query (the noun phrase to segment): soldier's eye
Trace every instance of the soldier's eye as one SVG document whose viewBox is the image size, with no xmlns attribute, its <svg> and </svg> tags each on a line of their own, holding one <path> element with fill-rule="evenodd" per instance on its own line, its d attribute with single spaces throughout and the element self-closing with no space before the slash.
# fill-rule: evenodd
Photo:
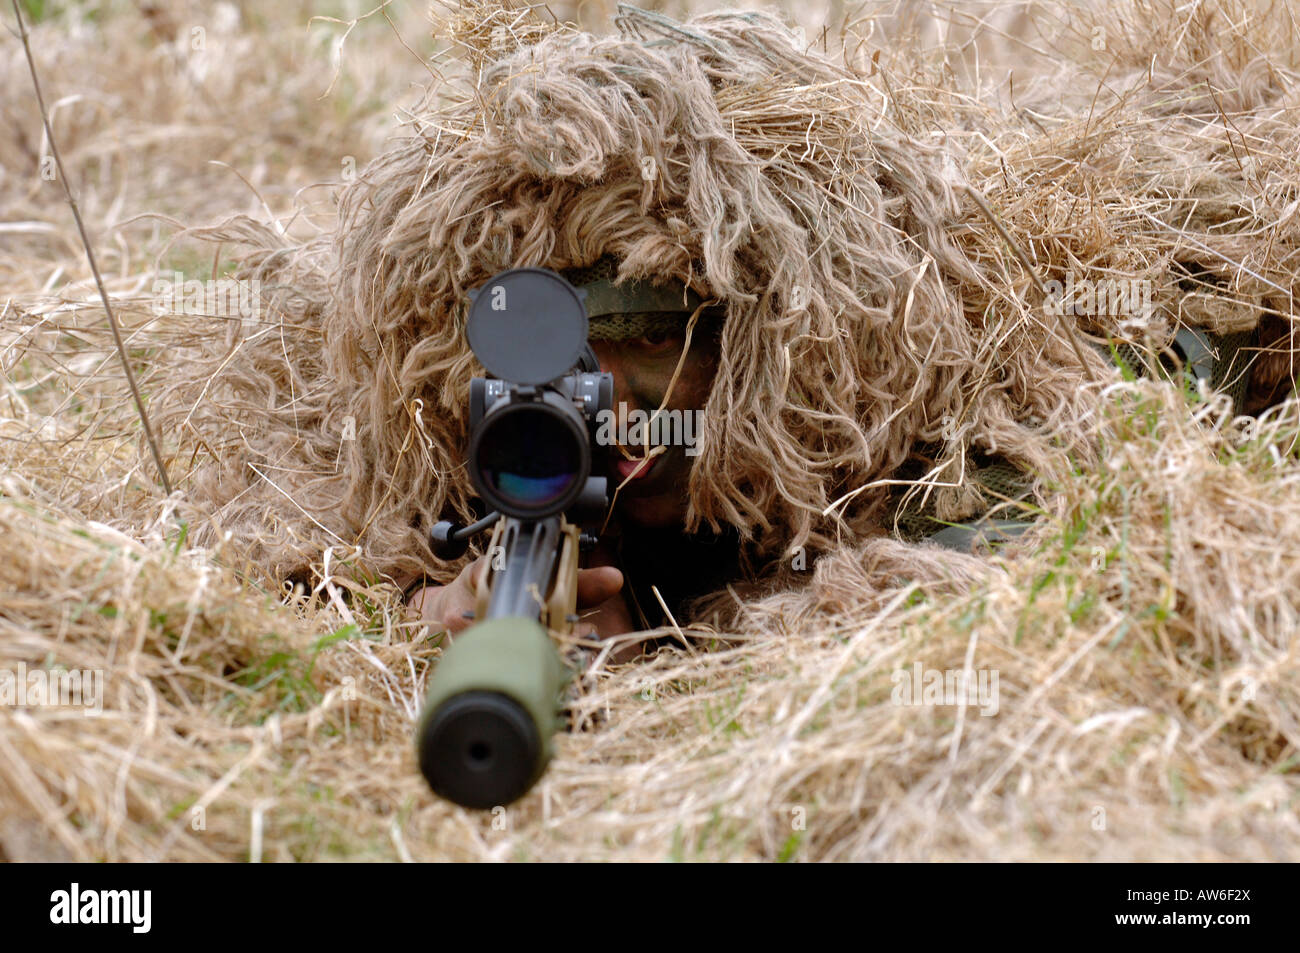
<svg viewBox="0 0 1300 953">
<path fill-rule="evenodd" d="M 681 335 L 670 329 L 661 329 L 649 330 L 634 341 L 635 345 L 642 350 L 655 351 L 665 351 L 675 347 L 680 348 Z"/>
</svg>

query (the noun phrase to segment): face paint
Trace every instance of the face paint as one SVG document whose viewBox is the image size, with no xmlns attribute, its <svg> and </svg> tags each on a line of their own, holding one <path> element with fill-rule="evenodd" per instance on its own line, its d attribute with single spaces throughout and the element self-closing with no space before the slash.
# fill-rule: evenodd
<svg viewBox="0 0 1300 953">
<path fill-rule="evenodd" d="M 641 437 L 626 449 L 633 459 L 629 462 L 616 446 L 603 447 L 605 469 L 611 488 L 624 484 L 615 506 L 626 523 L 650 528 L 681 524 L 686 514 L 688 477 L 693 460 L 681 440 L 675 440 L 647 463 L 639 463 L 648 450 L 644 424 L 662 404 L 664 412 L 657 421 L 661 441 L 666 431 L 677 437 L 698 435 L 698 426 L 677 426 L 687 415 L 701 412 L 708 398 L 718 361 L 718 336 L 715 322 L 698 322 L 684 360 L 686 315 L 682 315 L 676 328 L 649 328 L 640 337 L 590 341 L 604 370 L 614 373 L 617 433 Z M 636 423 L 641 422 L 641 434 L 637 434 Z"/>
</svg>

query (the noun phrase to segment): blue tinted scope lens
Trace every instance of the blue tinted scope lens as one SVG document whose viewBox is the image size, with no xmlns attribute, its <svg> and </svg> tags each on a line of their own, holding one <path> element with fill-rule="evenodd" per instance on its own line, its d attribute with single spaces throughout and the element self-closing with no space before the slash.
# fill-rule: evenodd
<svg viewBox="0 0 1300 953">
<path fill-rule="evenodd" d="M 477 458 L 481 483 L 510 506 L 531 510 L 539 509 L 562 499 L 582 476 L 582 449 L 572 428 L 553 412 L 529 407 L 504 412 L 498 419 L 485 421 L 485 430 L 478 443 Z"/>
</svg>

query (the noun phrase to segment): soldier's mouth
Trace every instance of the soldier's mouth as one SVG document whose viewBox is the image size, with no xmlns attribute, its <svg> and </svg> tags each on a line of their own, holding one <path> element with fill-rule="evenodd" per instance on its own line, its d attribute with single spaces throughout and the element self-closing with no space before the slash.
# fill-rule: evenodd
<svg viewBox="0 0 1300 953">
<path fill-rule="evenodd" d="M 616 461 L 616 469 L 621 482 L 626 481 L 631 484 L 648 478 L 655 468 L 657 461 L 653 458 L 637 458 L 631 460 L 623 459 Z"/>
</svg>

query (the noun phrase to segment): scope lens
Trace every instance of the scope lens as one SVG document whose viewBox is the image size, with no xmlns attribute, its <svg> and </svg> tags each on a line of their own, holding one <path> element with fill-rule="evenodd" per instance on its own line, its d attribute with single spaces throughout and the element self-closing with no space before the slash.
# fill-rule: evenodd
<svg viewBox="0 0 1300 953">
<path fill-rule="evenodd" d="M 562 498 L 580 477 L 581 450 L 570 427 L 555 414 L 538 407 L 521 407 L 502 413 L 499 419 L 490 421 L 478 445 L 478 462 L 483 483 L 509 504 L 527 509 L 542 508 Z"/>
</svg>

